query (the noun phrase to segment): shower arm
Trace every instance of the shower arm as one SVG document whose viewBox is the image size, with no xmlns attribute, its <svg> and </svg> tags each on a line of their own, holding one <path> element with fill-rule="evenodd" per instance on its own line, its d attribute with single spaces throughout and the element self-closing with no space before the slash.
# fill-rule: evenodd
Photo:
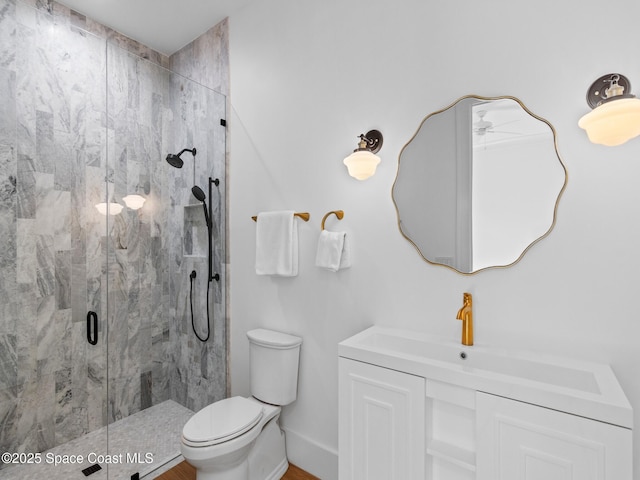
<svg viewBox="0 0 640 480">
<path fill-rule="evenodd" d="M 195 158 L 196 154 L 196 149 L 195 147 L 191 149 L 186 148 L 181 150 L 176 156 L 180 157 L 184 152 L 190 152 Z"/>
</svg>

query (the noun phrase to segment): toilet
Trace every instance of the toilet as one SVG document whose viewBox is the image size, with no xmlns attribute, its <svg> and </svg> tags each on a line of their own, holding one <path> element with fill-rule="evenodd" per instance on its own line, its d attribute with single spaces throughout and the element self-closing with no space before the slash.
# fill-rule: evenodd
<svg viewBox="0 0 640 480">
<path fill-rule="evenodd" d="M 256 329 L 247 332 L 250 344 L 250 373 L 251 397 L 234 396 L 211 404 L 196 413 L 184 426 L 181 439 L 181 452 L 186 461 L 196 468 L 197 480 L 279 480 L 288 468 L 285 446 L 285 437 L 278 424 L 281 407 L 296 401 L 299 355 L 302 339 L 296 336 L 265 329 Z"/>
</svg>

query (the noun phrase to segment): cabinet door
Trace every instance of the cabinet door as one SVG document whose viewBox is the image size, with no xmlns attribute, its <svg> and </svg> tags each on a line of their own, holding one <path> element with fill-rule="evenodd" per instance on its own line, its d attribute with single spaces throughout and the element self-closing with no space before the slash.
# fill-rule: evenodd
<svg viewBox="0 0 640 480">
<path fill-rule="evenodd" d="M 476 398 L 477 480 L 632 480 L 632 435 L 631 430 L 521 402 L 478 392 Z"/>
<path fill-rule="evenodd" d="M 339 358 L 339 479 L 344 480 L 424 480 L 425 448 L 425 382 L 423 378 L 351 360 Z"/>
</svg>

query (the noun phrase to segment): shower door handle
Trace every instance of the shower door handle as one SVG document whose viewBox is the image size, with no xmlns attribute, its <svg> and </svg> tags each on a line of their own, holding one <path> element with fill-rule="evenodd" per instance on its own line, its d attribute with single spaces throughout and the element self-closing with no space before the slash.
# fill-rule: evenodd
<svg viewBox="0 0 640 480">
<path fill-rule="evenodd" d="M 87 314 L 87 339 L 88 343 L 92 345 L 96 345 L 98 341 L 98 320 L 97 313 L 93 311 L 89 311 Z"/>
</svg>

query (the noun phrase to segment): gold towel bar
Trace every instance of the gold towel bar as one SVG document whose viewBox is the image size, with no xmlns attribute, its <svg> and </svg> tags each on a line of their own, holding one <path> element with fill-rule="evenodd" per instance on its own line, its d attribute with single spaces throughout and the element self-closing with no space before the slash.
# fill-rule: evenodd
<svg viewBox="0 0 640 480">
<path fill-rule="evenodd" d="M 309 221 L 310 217 L 310 214 L 306 212 L 303 212 L 299 213 L 294 213 L 294 216 L 298 217 L 305 221 L 305 222 Z M 253 216 L 251 217 L 253 221 L 257 221 L 257 216 Z"/>
<path fill-rule="evenodd" d="M 334 210 L 336 211 L 331 211 L 326 214 L 325 215 L 322 220 L 321 225 L 321 230 L 325 230 L 325 222 L 328 217 L 333 214 L 335 214 L 338 219 L 341 220 L 344 216 L 344 211 L 342 210 Z"/>
</svg>

